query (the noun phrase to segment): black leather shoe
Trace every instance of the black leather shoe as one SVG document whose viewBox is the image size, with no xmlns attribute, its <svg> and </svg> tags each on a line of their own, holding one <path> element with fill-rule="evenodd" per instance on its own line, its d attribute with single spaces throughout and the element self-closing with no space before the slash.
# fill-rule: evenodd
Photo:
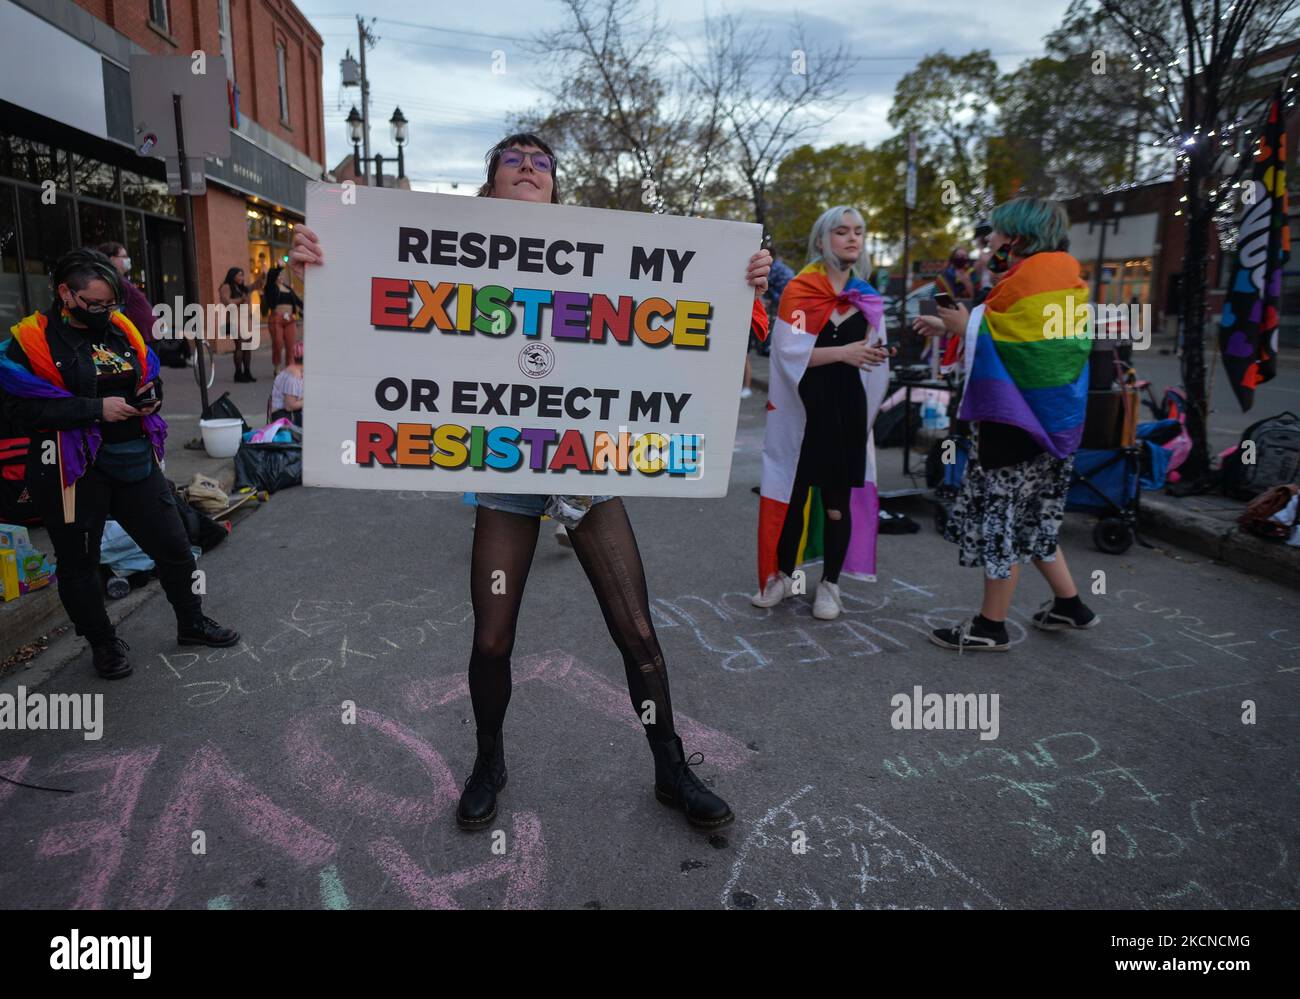
<svg viewBox="0 0 1300 999">
<path fill-rule="evenodd" d="M 114 636 L 101 643 L 91 645 L 94 667 L 101 678 L 110 680 L 124 678 L 132 674 L 133 668 L 125 654 L 129 647 L 125 641 Z"/>
<path fill-rule="evenodd" d="M 703 755 L 697 752 L 686 758 L 680 737 L 675 736 L 667 741 L 657 741 L 648 737 L 655 762 L 655 795 L 661 803 L 685 810 L 689 824 L 699 828 L 711 829 L 726 825 L 734 820 L 734 815 L 726 802 L 706 787 L 694 774 L 690 768 L 703 762 Z"/>
<path fill-rule="evenodd" d="M 504 758 L 504 744 L 502 734 L 499 730 L 494 739 L 479 739 L 478 751 L 472 772 L 465 784 L 457 810 L 457 823 L 462 829 L 473 830 L 482 829 L 491 823 L 497 814 L 497 793 L 506 786 L 508 776 Z"/>
<path fill-rule="evenodd" d="M 240 634 L 232 629 L 223 627 L 209 617 L 201 615 L 187 622 L 178 622 L 177 644 L 182 645 L 201 645 L 220 648 L 232 646 L 240 640 Z"/>
</svg>

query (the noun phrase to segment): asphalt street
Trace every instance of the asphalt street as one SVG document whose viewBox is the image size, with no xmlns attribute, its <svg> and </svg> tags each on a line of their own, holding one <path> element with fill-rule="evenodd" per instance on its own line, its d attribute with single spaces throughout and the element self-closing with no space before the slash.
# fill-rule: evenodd
<svg viewBox="0 0 1300 999">
<path fill-rule="evenodd" d="M 1295 907 L 1300 897 L 1300 752 L 1297 748 L 1300 633 L 1294 592 L 1168 549 L 1136 546 L 1118 558 L 1091 549 L 1088 518 L 1071 516 L 1064 537 L 1076 578 L 1103 621 L 1094 631 L 1051 635 L 1027 626 L 1048 589 L 1031 571 L 1014 602 L 1010 653 L 956 656 L 928 643 L 927 630 L 970 614 L 979 603 L 979 571 L 961 569 L 916 500 L 921 534 L 882 537 L 877 582 L 843 581 L 847 613 L 834 623 L 811 618 L 811 594 L 768 611 L 751 608 L 763 394 L 744 402 L 728 496 L 710 501 L 630 500 L 686 750 L 704 753 L 699 772 L 733 805 L 738 821 L 714 835 L 698 833 L 653 797 L 651 757 L 627 699 L 620 662 L 577 561 L 545 525 L 523 606 L 505 744 L 510 776 L 494 830 L 473 834 L 456 828 L 453 809 L 473 758 L 473 721 L 464 673 L 472 634 L 466 579 L 473 512 L 457 495 L 292 488 L 243 519 L 231 541 L 204 558 L 208 613 L 244 632 L 235 650 L 179 650 L 167 602 L 155 595 L 123 624 L 137 673 L 121 683 L 98 681 L 83 651 L 47 679 L 40 693 L 103 693 L 105 729 L 97 742 L 73 732 L 0 732 L 0 774 L 50 791 L 0 782 L 0 906 L 18 907 L 359 908 L 445 907 L 971 908 L 1024 907 L 1195 908 Z M 914 696 L 919 693 L 986 695 L 986 727 L 958 730 L 895 728 L 897 695 Z M 58 646 L 0 687 L 34 683 L 60 655 Z"/>
</svg>

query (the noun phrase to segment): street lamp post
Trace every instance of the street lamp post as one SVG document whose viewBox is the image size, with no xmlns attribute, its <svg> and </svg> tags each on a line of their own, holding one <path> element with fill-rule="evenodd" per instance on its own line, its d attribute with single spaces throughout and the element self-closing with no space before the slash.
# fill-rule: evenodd
<svg viewBox="0 0 1300 999">
<path fill-rule="evenodd" d="M 349 138 L 353 145 L 354 173 L 359 178 L 362 174 L 362 165 L 373 162 L 375 166 L 375 186 L 383 187 L 383 168 L 384 156 L 378 153 L 372 157 L 363 157 L 359 148 L 364 134 L 364 119 L 354 105 L 346 119 L 349 129 Z M 390 136 L 398 148 L 397 162 L 398 160 L 397 176 L 399 180 L 405 177 L 404 160 L 404 147 L 408 140 L 408 122 L 398 106 L 390 119 Z"/>
</svg>

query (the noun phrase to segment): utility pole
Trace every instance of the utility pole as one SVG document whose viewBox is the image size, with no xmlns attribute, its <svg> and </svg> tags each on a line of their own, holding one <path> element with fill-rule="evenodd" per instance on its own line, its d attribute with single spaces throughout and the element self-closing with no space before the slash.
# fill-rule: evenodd
<svg viewBox="0 0 1300 999">
<path fill-rule="evenodd" d="M 902 255 L 902 288 L 898 301 L 898 308 L 901 325 L 906 326 L 906 305 L 910 284 L 910 213 L 916 207 L 917 193 L 917 133 L 913 131 L 908 134 L 908 151 L 903 218 L 904 222 L 904 229 Z"/>
<path fill-rule="evenodd" d="M 366 48 L 374 43 L 375 39 L 361 16 L 357 14 L 357 22 L 359 37 L 361 88 L 361 111 L 363 127 L 363 176 L 368 185 L 370 177 L 370 168 L 369 95 L 369 84 L 366 69 Z"/>
</svg>

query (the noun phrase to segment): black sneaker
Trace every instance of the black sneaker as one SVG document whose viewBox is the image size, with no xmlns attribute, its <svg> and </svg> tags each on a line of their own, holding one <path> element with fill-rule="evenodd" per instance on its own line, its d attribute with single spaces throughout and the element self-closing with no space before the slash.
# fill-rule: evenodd
<svg viewBox="0 0 1300 999">
<path fill-rule="evenodd" d="M 221 626 L 211 618 L 202 615 L 186 623 L 178 622 L 177 644 L 182 645 L 200 645 L 221 648 L 235 645 L 240 639 L 240 634 L 232 629 Z"/>
<path fill-rule="evenodd" d="M 1070 611 L 1061 610 L 1057 607 L 1055 600 L 1048 600 L 1032 618 L 1032 624 L 1041 630 L 1058 631 L 1073 629 L 1090 629 L 1100 624 L 1100 617 L 1080 602 L 1078 610 Z"/>
<path fill-rule="evenodd" d="M 100 677 L 109 680 L 124 678 L 132 674 L 133 668 L 126 656 L 129 645 L 122 639 L 114 637 L 103 642 L 91 645 L 94 667 Z"/>
<path fill-rule="evenodd" d="M 933 630 L 930 635 L 931 642 L 942 647 L 959 651 L 991 651 L 1004 652 L 1009 650 L 1009 642 L 1004 633 L 1004 637 L 991 637 L 974 631 L 974 618 L 962 622 L 956 627 Z"/>
</svg>

